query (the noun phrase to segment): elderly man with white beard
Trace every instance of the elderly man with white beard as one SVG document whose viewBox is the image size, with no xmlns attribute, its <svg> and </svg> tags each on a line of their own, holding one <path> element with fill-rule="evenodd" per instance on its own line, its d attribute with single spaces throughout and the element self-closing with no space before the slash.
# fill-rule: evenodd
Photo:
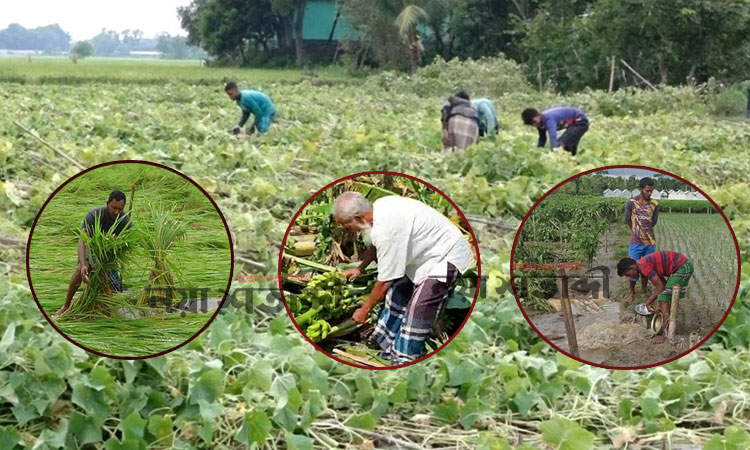
<svg viewBox="0 0 750 450">
<path fill-rule="evenodd" d="M 456 284 L 458 277 L 472 265 L 474 256 L 470 245 L 458 228 L 446 217 L 434 209 L 416 200 L 397 196 L 383 197 L 372 203 L 356 192 L 345 192 L 334 201 L 333 214 L 337 223 L 352 232 L 359 232 L 370 247 L 364 254 L 360 266 L 343 272 L 347 278 L 356 278 L 377 256 L 378 274 L 374 288 L 362 306 L 354 313 L 353 318 L 358 323 L 365 322 L 372 308 L 385 297 L 386 303 L 371 338 L 380 349 L 383 358 L 397 364 L 409 363 L 425 354 L 425 340 Z"/>
</svg>

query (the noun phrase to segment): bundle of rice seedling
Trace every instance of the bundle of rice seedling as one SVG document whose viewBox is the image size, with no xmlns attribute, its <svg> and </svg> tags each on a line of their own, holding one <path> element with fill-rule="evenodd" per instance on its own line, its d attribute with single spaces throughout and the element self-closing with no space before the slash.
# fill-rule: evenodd
<svg viewBox="0 0 750 450">
<path fill-rule="evenodd" d="M 97 214 L 93 229 L 76 229 L 76 235 L 84 244 L 90 265 L 88 276 L 84 278 L 80 295 L 72 302 L 71 306 L 59 319 L 74 317 L 87 316 L 102 310 L 106 307 L 113 292 L 113 286 L 110 277 L 111 273 L 120 271 L 125 263 L 129 261 L 130 252 L 137 238 L 133 227 L 129 224 L 117 236 L 115 232 L 124 219 L 124 216 L 118 217 L 107 232 L 101 232 L 101 217 Z"/>
<path fill-rule="evenodd" d="M 150 207 L 151 219 L 149 223 L 144 224 L 141 234 L 141 244 L 154 263 L 149 275 L 147 284 L 138 300 L 138 306 L 148 305 L 155 306 L 151 300 L 156 299 L 166 302 L 170 302 L 177 296 L 174 272 L 178 271 L 169 259 L 170 252 L 177 243 L 185 238 L 187 224 L 174 219 L 175 209 L 168 210 Z"/>
</svg>

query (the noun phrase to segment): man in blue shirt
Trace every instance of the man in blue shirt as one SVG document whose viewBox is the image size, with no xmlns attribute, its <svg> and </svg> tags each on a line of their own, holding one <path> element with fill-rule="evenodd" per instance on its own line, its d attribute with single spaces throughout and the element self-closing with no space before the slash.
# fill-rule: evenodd
<svg viewBox="0 0 750 450">
<path fill-rule="evenodd" d="M 483 98 L 479 98 L 471 100 L 473 107 L 477 110 L 480 128 L 479 129 L 479 136 L 483 137 L 487 135 L 496 134 L 499 130 L 499 124 L 495 107 L 493 103 L 489 99 Z"/>
<path fill-rule="evenodd" d="M 261 92 L 252 90 L 239 90 L 238 85 L 234 82 L 228 82 L 225 87 L 225 91 L 230 99 L 236 102 L 242 111 L 242 115 L 238 125 L 234 127 L 233 134 L 238 135 L 252 113 L 255 117 L 254 122 L 247 134 L 252 134 L 256 131 L 261 134 L 265 134 L 268 130 L 276 114 L 276 107 L 270 98 L 265 94 Z"/>
<path fill-rule="evenodd" d="M 527 108 L 522 113 L 522 119 L 526 125 L 532 125 L 538 129 L 539 133 L 538 147 L 544 147 L 547 140 L 547 133 L 549 133 L 550 148 L 553 150 L 562 144 L 564 149 L 574 155 L 576 154 L 579 142 L 583 135 L 588 131 L 589 123 L 587 116 L 581 111 L 575 108 L 569 107 L 557 107 L 540 112 L 533 108 Z M 566 129 L 565 133 L 558 139 L 557 133 L 558 129 Z"/>
</svg>

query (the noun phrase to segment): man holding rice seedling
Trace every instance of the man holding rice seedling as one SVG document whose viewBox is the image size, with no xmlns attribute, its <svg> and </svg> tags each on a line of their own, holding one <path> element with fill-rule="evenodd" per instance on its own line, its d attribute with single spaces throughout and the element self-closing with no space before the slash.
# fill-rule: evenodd
<svg viewBox="0 0 750 450">
<path fill-rule="evenodd" d="M 234 82 L 229 81 L 225 87 L 225 91 L 231 100 L 236 102 L 242 112 L 241 118 L 237 126 L 232 131 L 234 135 L 239 135 L 242 129 L 252 113 L 255 117 L 253 124 L 247 131 L 250 136 L 256 131 L 260 134 L 267 133 L 276 115 L 276 107 L 268 95 L 259 91 L 251 90 L 244 90 L 240 91 L 238 85 Z"/>
<path fill-rule="evenodd" d="M 386 196 L 371 203 L 358 192 L 345 192 L 334 201 L 333 214 L 336 222 L 348 230 L 361 233 L 364 240 L 370 247 L 365 253 L 359 267 L 343 272 L 347 278 L 356 278 L 377 256 L 378 274 L 374 288 L 362 306 L 354 313 L 353 318 L 357 323 L 364 323 L 372 309 L 385 297 L 386 302 L 371 339 L 380 349 L 383 358 L 397 364 L 407 363 L 416 360 L 425 353 L 425 340 L 450 294 L 456 285 L 458 276 L 468 270 L 474 258 L 471 246 L 456 225 L 439 212 L 417 200 L 395 196 Z"/>
<path fill-rule="evenodd" d="M 640 192 L 638 196 L 630 198 L 626 201 L 625 214 L 625 220 L 631 230 L 631 234 L 628 254 L 631 259 L 636 260 L 654 252 L 656 248 L 656 241 L 654 233 L 654 228 L 658 221 L 659 207 L 657 201 L 651 198 L 654 187 L 654 182 L 652 178 L 646 177 L 640 180 L 639 185 Z M 633 302 L 635 295 L 635 287 L 639 278 L 630 278 L 630 288 L 628 302 Z M 647 279 L 642 277 L 642 294 L 646 295 Z"/>
<path fill-rule="evenodd" d="M 126 201 L 125 194 L 119 190 L 113 190 L 109 195 L 106 205 L 91 209 L 86 215 L 81 225 L 81 231 L 85 236 L 90 237 L 96 234 L 107 234 L 114 227 L 111 234 L 118 236 L 129 226 L 130 222 L 129 214 L 123 214 Z M 64 305 L 54 314 L 54 318 L 58 318 L 70 308 L 72 299 L 82 282 L 89 284 L 89 274 L 93 266 L 99 263 L 94 256 L 89 253 L 82 237 L 78 244 L 77 254 L 78 258 L 78 265 L 70 280 Z M 122 291 L 121 278 L 116 270 L 107 271 L 108 282 L 115 291 Z"/>
<path fill-rule="evenodd" d="M 462 152 L 470 145 L 478 140 L 480 125 L 478 112 L 472 104 L 468 94 L 464 91 L 459 91 L 447 99 L 443 106 L 441 118 L 442 126 L 442 131 L 443 153 L 448 153 L 456 149 Z"/>
<path fill-rule="evenodd" d="M 617 267 L 618 276 L 627 276 L 631 278 L 637 278 L 639 274 L 649 279 L 654 286 L 653 292 L 644 305 L 637 305 L 636 310 L 639 314 L 660 313 L 664 324 L 662 332 L 658 335 L 652 338 L 651 343 L 658 344 L 665 342 L 668 329 L 670 325 L 669 320 L 672 295 L 672 290 L 676 284 L 680 286 L 680 300 L 687 294 L 689 281 L 694 271 L 692 262 L 684 255 L 671 251 L 659 251 L 647 255 L 637 260 L 630 258 L 623 258 L 618 262 Z M 656 300 L 656 306 L 651 306 Z"/>
<path fill-rule="evenodd" d="M 589 122 L 587 116 L 581 110 L 571 107 L 556 107 L 540 112 L 534 108 L 527 108 L 522 111 L 522 119 L 525 125 L 531 125 L 538 129 L 539 138 L 537 147 L 542 148 L 546 145 L 547 139 L 547 134 L 549 134 L 549 139 L 550 147 L 553 151 L 560 146 L 575 156 L 577 152 L 579 142 L 583 136 L 589 129 Z M 558 138 L 557 133 L 561 128 L 566 130 L 563 135 Z"/>
</svg>

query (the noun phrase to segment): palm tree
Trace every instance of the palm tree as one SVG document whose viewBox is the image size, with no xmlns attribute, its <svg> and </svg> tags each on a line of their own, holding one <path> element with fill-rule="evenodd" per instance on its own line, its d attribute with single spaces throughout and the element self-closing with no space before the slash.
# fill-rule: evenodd
<svg viewBox="0 0 750 450">
<path fill-rule="evenodd" d="M 397 26 L 401 39 L 405 42 L 408 47 L 411 64 L 411 75 L 413 76 L 419 67 L 421 60 L 422 46 L 417 29 L 417 27 L 420 23 L 429 19 L 427 12 L 420 6 L 413 4 L 409 4 L 404 7 L 395 19 L 395 25 Z"/>
</svg>

